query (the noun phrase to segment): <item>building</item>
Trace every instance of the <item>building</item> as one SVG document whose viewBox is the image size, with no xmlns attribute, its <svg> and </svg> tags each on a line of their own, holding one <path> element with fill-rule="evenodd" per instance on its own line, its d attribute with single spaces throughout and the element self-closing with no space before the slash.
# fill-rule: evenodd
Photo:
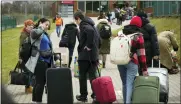
<svg viewBox="0 0 181 104">
<path fill-rule="evenodd" d="M 111 0 L 107 0 L 103 1 L 75 1 L 74 4 L 74 11 L 76 11 L 78 9 L 83 10 L 81 11 L 85 11 L 83 12 L 88 16 L 94 17 L 99 15 L 100 10 L 101 8 L 104 12 L 113 11 L 114 7 L 113 5 L 116 3 L 118 6 L 126 3 L 126 2 L 130 5 L 137 6 L 137 1 L 127 1 Z"/>
<path fill-rule="evenodd" d="M 116 4 L 120 5 L 125 3 L 126 2 L 127 2 L 132 5 L 135 6 L 137 6 L 137 1 L 122 1 L 116 0 L 118 1 L 113 0 L 99 1 L 87 1 L 71 0 L 64 0 L 60 1 L 57 1 L 52 4 L 52 16 L 55 16 L 57 12 L 60 12 L 62 15 L 62 17 L 72 17 L 74 12 L 78 10 L 78 9 L 82 10 L 85 14 L 86 15 L 91 17 L 95 17 L 99 15 L 100 10 L 103 10 L 104 12 L 113 11 L 114 7 L 113 5 L 116 3 Z"/>
<path fill-rule="evenodd" d="M 75 12 L 78 8 L 79 9 L 81 10 L 88 16 L 94 17 L 99 15 L 100 10 L 102 10 L 106 12 L 110 11 L 109 10 L 111 11 L 113 8 L 114 1 L 108 0 L 110 1 L 75 1 L 74 4 L 75 8 L 74 6 L 74 10 Z"/>
</svg>

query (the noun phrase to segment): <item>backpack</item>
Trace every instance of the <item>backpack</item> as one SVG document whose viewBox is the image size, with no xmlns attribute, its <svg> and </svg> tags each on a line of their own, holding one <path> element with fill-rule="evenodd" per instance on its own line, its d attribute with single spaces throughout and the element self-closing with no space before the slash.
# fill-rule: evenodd
<svg viewBox="0 0 181 104">
<path fill-rule="evenodd" d="M 24 63 L 26 63 L 28 60 L 31 54 L 31 40 L 29 35 L 23 42 L 21 47 L 20 50 L 20 56 Z"/>
<path fill-rule="evenodd" d="M 101 23 L 102 25 L 99 32 L 100 32 L 100 35 L 102 39 L 109 39 L 110 38 L 112 34 L 110 25 L 109 25 L 105 23 Z"/>
<path fill-rule="evenodd" d="M 59 47 L 68 47 L 69 42 L 69 38 L 67 29 L 65 28 L 63 32 L 62 37 L 59 43 Z"/>
<path fill-rule="evenodd" d="M 120 36 L 115 37 L 111 42 L 110 49 L 110 57 L 111 63 L 118 65 L 124 65 L 128 64 L 134 52 L 135 54 L 136 50 L 131 49 L 131 40 L 135 38 L 136 34 L 137 34 L 139 33 L 135 33 L 127 35 L 123 34 L 122 31 L 119 31 L 118 34 Z"/>
<path fill-rule="evenodd" d="M 36 41 L 37 40 L 38 40 L 41 35 L 31 44 L 31 40 L 29 35 L 25 40 L 24 40 L 20 49 L 20 56 L 24 63 L 26 63 L 30 57 L 31 55 L 32 46 L 33 46 Z"/>
</svg>

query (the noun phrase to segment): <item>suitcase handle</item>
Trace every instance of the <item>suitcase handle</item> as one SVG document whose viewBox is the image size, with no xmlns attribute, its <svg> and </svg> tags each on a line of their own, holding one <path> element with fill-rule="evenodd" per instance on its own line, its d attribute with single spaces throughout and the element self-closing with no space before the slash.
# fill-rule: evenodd
<svg viewBox="0 0 181 104">
<path fill-rule="evenodd" d="M 161 65 L 160 60 L 161 59 L 157 59 L 159 60 L 159 69 Z M 153 64 L 153 58 L 152 61 L 152 68 L 154 68 L 153 66 L 154 62 Z"/>
</svg>

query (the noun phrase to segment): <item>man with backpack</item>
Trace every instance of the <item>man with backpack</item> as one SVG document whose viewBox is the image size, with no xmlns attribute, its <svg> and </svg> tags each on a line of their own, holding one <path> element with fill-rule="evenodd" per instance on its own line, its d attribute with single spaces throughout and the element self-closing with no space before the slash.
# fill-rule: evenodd
<svg viewBox="0 0 181 104">
<path fill-rule="evenodd" d="M 89 74 L 90 83 L 92 88 L 92 81 L 97 78 L 96 73 L 96 72 L 98 65 L 98 58 L 99 52 L 98 52 L 100 45 L 100 39 L 99 34 L 97 30 L 94 26 L 95 24 L 92 19 L 83 15 L 82 11 L 78 10 L 79 11 L 75 12 L 74 17 L 76 24 L 80 25 L 79 26 L 80 32 L 80 39 L 78 47 L 78 59 L 79 71 L 79 75 L 80 93 L 82 95 L 77 95 L 76 98 L 79 101 L 86 102 L 87 100 L 88 91 L 87 90 L 87 74 Z M 94 100 L 95 96 L 94 91 L 92 90 L 93 92 L 91 96 Z"/>
<path fill-rule="evenodd" d="M 19 56 L 20 66 L 24 71 L 28 71 L 25 66 L 26 63 L 29 57 L 28 56 L 26 51 L 29 49 L 28 45 L 30 45 L 31 47 L 30 33 L 34 26 L 34 22 L 31 20 L 26 20 L 24 23 L 24 27 L 22 31 L 20 36 L 19 51 Z M 25 86 L 25 93 L 32 93 L 32 86 L 30 86 L 30 82 L 29 84 Z M 30 76 L 32 75 L 27 75 Z"/>
<path fill-rule="evenodd" d="M 112 34 L 111 29 L 111 27 L 108 23 L 107 19 L 101 19 L 98 21 L 98 25 L 96 26 L 99 32 L 101 39 L 101 44 L 102 44 L 100 48 L 99 53 L 100 57 L 99 55 L 100 59 L 102 56 L 103 68 L 105 68 L 106 58 L 107 54 L 110 54 L 110 38 Z"/>
<path fill-rule="evenodd" d="M 72 58 L 74 50 L 74 49 L 76 42 L 76 36 L 79 42 L 79 31 L 76 24 L 74 22 L 70 22 L 70 23 L 65 25 L 65 27 L 63 31 L 62 37 L 59 45 L 61 47 L 62 42 L 66 42 L 62 44 L 67 44 L 67 46 L 69 50 L 69 63 L 68 65 L 69 69 L 72 61 Z"/>
<path fill-rule="evenodd" d="M 137 13 L 137 17 L 138 16 L 140 17 L 142 21 L 142 25 L 141 30 L 140 28 L 142 34 L 143 34 L 145 49 L 147 62 L 147 66 L 150 67 L 151 67 L 152 62 L 152 58 L 153 60 L 154 67 L 158 67 L 159 63 L 158 62 L 158 58 L 160 54 L 159 46 L 157 37 L 157 33 L 155 28 L 149 21 L 147 17 L 147 14 L 142 11 L 141 11 Z"/>
<path fill-rule="evenodd" d="M 60 14 L 59 13 L 56 17 L 55 24 L 56 22 L 56 27 L 57 37 L 60 37 L 61 32 L 61 28 L 63 25 L 63 19 L 62 19 Z"/>
</svg>

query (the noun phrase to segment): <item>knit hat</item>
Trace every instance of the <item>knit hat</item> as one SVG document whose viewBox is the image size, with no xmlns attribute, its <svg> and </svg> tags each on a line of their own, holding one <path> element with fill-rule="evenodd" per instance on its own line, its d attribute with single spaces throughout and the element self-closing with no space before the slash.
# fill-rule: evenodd
<svg viewBox="0 0 181 104">
<path fill-rule="evenodd" d="M 29 25 L 34 25 L 34 22 L 31 20 L 29 19 L 25 21 L 24 24 L 25 27 Z"/>
<path fill-rule="evenodd" d="M 130 25 L 134 25 L 140 28 L 141 28 L 142 24 L 142 21 L 140 17 L 136 16 L 135 16 L 131 19 L 130 24 Z"/>
<path fill-rule="evenodd" d="M 141 11 L 140 10 L 137 14 L 137 16 L 141 17 L 141 18 L 145 17 L 143 18 L 148 18 L 147 14 L 145 12 Z"/>
</svg>

